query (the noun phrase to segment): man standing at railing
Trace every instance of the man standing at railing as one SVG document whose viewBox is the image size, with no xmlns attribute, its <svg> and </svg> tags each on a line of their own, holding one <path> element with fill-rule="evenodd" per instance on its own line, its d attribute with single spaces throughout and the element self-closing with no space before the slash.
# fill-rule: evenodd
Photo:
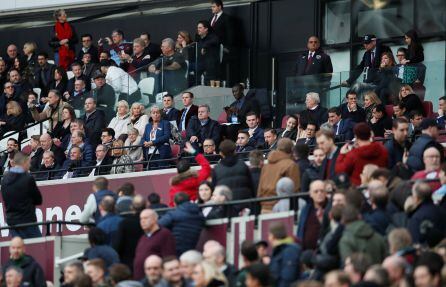
<svg viewBox="0 0 446 287">
<path fill-rule="evenodd" d="M 33 177 L 28 173 L 30 168 L 30 158 L 22 152 L 17 152 L 14 158 L 14 165 L 3 177 L 1 184 L 1 189 L 2 195 L 6 209 L 6 221 L 9 226 L 37 222 L 36 213 L 36 205 L 42 204 L 42 197 L 40 192 Z M 41 237 L 42 235 L 38 226 L 32 226 L 28 227 L 11 229 L 11 236 L 18 236 L 25 239 L 28 238 Z"/>
</svg>

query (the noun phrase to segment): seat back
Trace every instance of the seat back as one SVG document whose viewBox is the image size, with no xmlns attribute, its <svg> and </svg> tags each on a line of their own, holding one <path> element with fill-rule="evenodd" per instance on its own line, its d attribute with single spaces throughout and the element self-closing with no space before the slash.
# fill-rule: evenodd
<svg viewBox="0 0 446 287">
<path fill-rule="evenodd" d="M 227 123 L 227 115 L 225 111 L 221 112 L 217 120 L 220 124 L 225 123 Z"/>
<path fill-rule="evenodd" d="M 286 115 L 284 116 L 283 116 L 281 124 L 281 128 L 283 129 L 286 128 L 286 124 L 289 117 L 290 116 Z"/>
<path fill-rule="evenodd" d="M 171 145 L 172 154 L 172 158 L 177 158 L 179 156 L 181 149 L 180 150 L 180 145 L 176 144 L 172 144 L 174 145 Z"/>
<path fill-rule="evenodd" d="M 141 94 L 146 96 L 153 95 L 155 83 L 155 79 L 152 77 L 148 77 L 150 78 L 145 78 L 141 80 L 138 84 Z"/>
<path fill-rule="evenodd" d="M 393 105 L 386 105 L 385 107 L 386 113 L 388 117 L 392 117 L 393 115 Z"/>
<path fill-rule="evenodd" d="M 430 118 L 433 117 L 433 106 L 432 102 L 428 101 L 423 101 L 423 109 L 426 116 L 426 117 Z"/>
<path fill-rule="evenodd" d="M 66 72 L 68 80 L 72 79 L 73 77 L 74 79 L 74 73 L 71 71 L 67 71 L 67 74 Z"/>
</svg>

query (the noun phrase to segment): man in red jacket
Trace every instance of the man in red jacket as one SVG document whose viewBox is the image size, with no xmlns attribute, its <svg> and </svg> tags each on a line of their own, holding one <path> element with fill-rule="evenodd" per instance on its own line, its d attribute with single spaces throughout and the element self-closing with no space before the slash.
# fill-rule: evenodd
<svg viewBox="0 0 446 287">
<path fill-rule="evenodd" d="M 197 198 L 198 188 L 202 181 L 206 180 L 210 177 L 211 173 L 211 167 L 207 159 L 202 154 L 197 152 L 188 141 L 185 146 L 184 151 L 192 155 L 196 155 L 195 158 L 196 162 L 200 165 L 201 169 L 197 172 L 190 170 L 190 166 L 189 161 L 185 160 L 181 160 L 177 165 L 178 174 L 171 178 L 171 187 L 169 193 L 170 198 L 169 205 L 170 207 L 174 207 L 174 198 L 176 193 L 183 192 L 189 195 L 191 201 L 195 201 Z"/>
<path fill-rule="evenodd" d="M 355 141 L 352 143 L 346 143 L 341 149 L 336 162 L 335 170 L 336 174 L 343 173 L 349 175 L 351 183 L 356 186 L 359 186 L 361 182 L 360 175 L 363 169 L 366 164 L 375 164 L 381 167 L 387 167 L 388 153 L 381 142 L 371 142 L 371 128 L 365 123 L 357 123 L 354 128 Z"/>
</svg>

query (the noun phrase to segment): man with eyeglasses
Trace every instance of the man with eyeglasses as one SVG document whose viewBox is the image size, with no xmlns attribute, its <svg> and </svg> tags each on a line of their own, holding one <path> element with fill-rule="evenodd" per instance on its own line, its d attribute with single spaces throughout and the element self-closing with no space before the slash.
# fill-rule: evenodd
<svg viewBox="0 0 446 287">
<path fill-rule="evenodd" d="M 407 48 L 401 46 L 397 51 L 396 57 L 398 63 L 393 68 L 393 74 L 400 80 L 402 84 L 408 84 L 412 85 L 414 83 L 420 83 L 422 78 L 424 80 L 424 73 L 423 69 L 419 69 L 419 66 L 410 65 L 406 65 L 406 63 L 408 52 Z"/>
<path fill-rule="evenodd" d="M 76 60 L 80 62 L 83 58 L 84 54 L 86 54 L 87 53 L 91 55 L 91 61 L 94 63 L 99 63 L 98 53 L 98 49 L 93 44 L 93 39 L 91 34 L 83 34 L 81 37 L 81 42 L 82 46 L 78 53 Z"/>
<path fill-rule="evenodd" d="M 313 146 L 317 145 L 316 144 L 316 133 L 318 130 L 318 128 L 316 124 L 314 123 L 308 123 L 305 130 L 306 134 L 306 136 L 307 137 L 298 139 L 296 143 L 302 143 L 306 145 Z"/>
<path fill-rule="evenodd" d="M 89 176 L 93 176 L 110 174 L 111 166 L 107 166 L 107 165 L 111 165 L 113 162 L 113 158 L 109 156 L 108 155 L 108 148 L 103 144 L 99 144 L 96 148 L 95 155 L 96 153 L 96 162 L 95 167 L 91 172 Z"/>
<path fill-rule="evenodd" d="M 130 55 L 132 54 L 132 44 L 124 40 L 124 32 L 118 29 L 112 31 L 111 39 L 110 37 L 106 37 L 105 40 L 108 47 L 104 48 L 104 41 L 101 37 L 98 42 L 99 50 L 99 54 L 103 51 L 108 51 L 112 60 L 118 65 L 120 65 L 121 61 L 120 55 L 123 53 Z"/>
</svg>

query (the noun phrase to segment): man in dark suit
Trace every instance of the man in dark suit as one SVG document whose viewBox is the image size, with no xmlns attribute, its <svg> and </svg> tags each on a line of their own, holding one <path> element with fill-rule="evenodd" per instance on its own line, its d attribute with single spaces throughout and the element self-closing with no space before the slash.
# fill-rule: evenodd
<svg viewBox="0 0 446 287">
<path fill-rule="evenodd" d="M 94 81 L 96 88 L 90 91 L 90 97 L 92 97 L 96 100 L 98 108 L 104 111 L 108 123 L 116 114 L 114 109 L 116 96 L 113 87 L 106 83 L 105 76 L 101 71 L 96 71 L 93 76 Z"/>
<path fill-rule="evenodd" d="M 345 86 L 350 86 L 354 83 L 361 73 L 365 73 L 364 74 L 363 82 L 368 84 L 372 83 L 376 81 L 377 73 L 379 69 L 381 62 L 381 57 L 382 53 L 387 52 L 391 52 L 390 48 L 380 43 L 376 36 L 372 34 L 368 34 L 363 37 L 363 46 L 366 50 L 363 56 L 362 60 L 355 68 L 351 70 L 349 79 L 348 79 L 341 84 Z"/>
<path fill-rule="evenodd" d="M 210 107 L 206 104 L 198 106 L 198 115 L 191 118 L 188 126 L 186 132 L 186 138 L 192 145 L 196 149 L 202 151 L 203 147 L 204 140 L 208 139 L 212 139 L 217 147 L 220 142 L 220 126 L 218 122 L 210 118 Z"/>
<path fill-rule="evenodd" d="M 96 148 L 95 155 L 96 153 L 96 161 L 95 166 L 91 172 L 90 175 L 103 175 L 110 174 L 111 166 L 106 166 L 113 164 L 113 159 L 110 155 L 109 157 L 108 149 L 105 145 L 101 144 L 99 144 Z"/>
<path fill-rule="evenodd" d="M 318 131 L 318 126 L 314 122 L 310 122 L 306 124 L 305 132 L 306 130 L 306 136 L 307 137 L 298 139 L 296 143 L 302 143 L 306 145 L 313 146 L 317 145 L 316 144 L 316 140 L 315 136 L 317 131 Z"/>
<path fill-rule="evenodd" d="M 296 64 L 296 76 L 312 75 L 328 73 L 332 73 L 333 69 L 331 60 L 330 56 L 324 53 L 320 48 L 320 43 L 319 39 L 315 36 L 311 36 L 308 40 L 307 45 L 308 50 L 302 53 L 299 57 Z M 331 79 L 331 74 L 330 77 L 328 80 Z"/>
<path fill-rule="evenodd" d="M 246 121 L 246 116 L 248 112 L 253 112 L 260 115 L 260 107 L 258 101 L 253 96 L 248 98 L 248 97 L 244 95 L 244 88 L 242 84 L 237 84 L 233 86 L 232 91 L 235 100 L 228 108 L 224 108 L 227 114 L 227 121 L 230 123 L 234 123 L 236 122 L 241 124 L 243 128 L 247 128 Z"/>
<path fill-rule="evenodd" d="M 62 171 L 59 176 L 64 179 L 87 176 L 90 172 L 90 168 L 85 168 L 90 166 L 90 163 L 83 159 L 83 153 L 81 148 L 77 146 L 73 146 L 70 151 L 69 158 L 65 160 L 62 166 Z"/>
<path fill-rule="evenodd" d="M 248 152 L 255 149 L 254 148 L 254 147 L 250 145 L 249 144 L 249 137 L 250 137 L 248 132 L 240 130 L 238 133 L 236 144 L 236 152 L 239 153 L 244 152 Z"/>
<path fill-rule="evenodd" d="M 444 96 L 439 98 L 439 107 L 437 121 L 439 128 L 443 130 L 445 129 L 446 121 L 446 96 Z"/>
<path fill-rule="evenodd" d="M 159 58 L 162 53 L 160 46 L 160 45 L 157 44 L 152 42 L 151 39 L 151 35 L 147 32 L 143 32 L 140 36 L 140 37 L 145 43 L 145 53 L 149 55 L 150 55 L 150 60 L 151 62 Z"/>
<path fill-rule="evenodd" d="M 316 133 L 316 140 L 318 147 L 325 153 L 325 158 L 322 164 L 321 169 L 321 179 L 332 179 L 335 175 L 335 166 L 337 158 L 339 154 L 340 148 L 337 147 L 335 143 L 335 133 L 331 130 L 326 129 L 322 129 Z"/>
<path fill-rule="evenodd" d="M 45 151 L 49 151 L 53 152 L 54 156 L 54 159 L 57 165 L 61 166 L 65 160 L 65 155 L 63 150 L 59 147 L 54 144 L 52 139 L 50 135 L 47 133 L 41 135 L 39 140 L 40 142 L 41 147 L 38 148 L 32 161 L 31 162 L 31 171 L 35 171 L 39 169 L 42 163 L 43 155 Z"/>
<path fill-rule="evenodd" d="M 248 145 L 250 145 L 254 147 L 263 146 L 265 142 L 264 135 L 264 130 L 259 126 L 260 122 L 258 115 L 253 112 L 249 112 L 246 116 L 246 123 L 248 127 L 249 128 L 245 129 L 249 134 L 249 140 Z"/>
<path fill-rule="evenodd" d="M 82 61 L 84 54 L 88 53 L 89 54 L 91 55 L 91 59 L 92 63 L 99 63 L 99 56 L 97 47 L 94 46 L 92 40 L 92 35 L 88 34 L 83 34 L 81 37 L 82 46 L 77 55 L 76 61 Z"/>
<path fill-rule="evenodd" d="M 197 25 L 197 40 L 196 38 L 198 52 L 197 67 L 197 77 L 199 78 L 204 75 L 205 84 L 209 84 L 210 81 L 220 80 L 220 40 L 216 34 L 212 30 L 209 22 L 205 20 L 203 21 L 199 21 Z"/>
<path fill-rule="evenodd" d="M 46 98 L 49 90 L 50 84 L 54 79 L 54 73 L 56 66 L 47 62 L 48 58 L 48 54 L 45 52 L 40 52 L 37 56 L 37 60 L 38 64 L 35 69 L 34 76 L 37 87 L 41 89 L 41 95 L 40 93 L 41 98 Z"/>
<path fill-rule="evenodd" d="M 353 131 L 354 121 L 353 123 L 351 119 L 343 119 L 339 108 L 335 107 L 328 109 L 328 121 L 332 128 L 335 136 L 336 141 L 347 141 L 353 139 Z"/>
<path fill-rule="evenodd" d="M 343 119 L 351 119 L 354 123 L 365 122 L 366 120 L 366 113 L 364 109 L 357 104 L 357 93 L 351 90 L 346 93 L 346 103 L 344 103 L 339 106 L 341 113 Z"/>
<path fill-rule="evenodd" d="M 85 100 L 85 113 L 82 118 L 84 122 L 84 127 L 86 136 L 89 140 L 91 145 L 95 149 L 98 144 L 101 143 L 101 139 L 102 129 L 106 127 L 105 118 L 104 112 L 100 110 L 96 109 L 96 100 L 90 97 Z"/>
<path fill-rule="evenodd" d="M 328 110 L 320 105 L 320 98 L 318 93 L 313 92 L 309 92 L 306 96 L 306 100 L 305 101 L 307 109 L 300 112 L 300 122 L 304 124 L 304 125 L 311 122 L 317 124 L 315 125 L 320 126 L 328 120 Z"/>
<path fill-rule="evenodd" d="M 171 94 L 167 94 L 163 96 L 163 114 L 162 119 L 170 122 L 175 121 L 177 121 L 179 113 L 179 112 L 174 106 L 173 108 L 174 102 L 174 100 L 172 95 Z"/>
<path fill-rule="evenodd" d="M 72 71 L 74 75 L 74 77 L 70 79 L 67 83 L 67 90 L 70 95 L 72 95 L 75 89 L 75 84 L 76 80 L 81 79 L 83 80 L 85 84 L 85 89 L 88 93 L 91 89 L 91 79 L 87 78 L 82 72 L 82 64 L 78 62 L 74 62 L 71 66 Z"/>
<path fill-rule="evenodd" d="M 178 114 L 177 122 L 178 130 L 181 131 L 186 131 L 187 127 L 192 116 L 197 116 L 198 114 L 198 106 L 197 106 L 193 104 L 193 100 L 194 96 L 192 92 L 184 92 L 182 95 L 182 99 L 184 107 Z"/>
</svg>

